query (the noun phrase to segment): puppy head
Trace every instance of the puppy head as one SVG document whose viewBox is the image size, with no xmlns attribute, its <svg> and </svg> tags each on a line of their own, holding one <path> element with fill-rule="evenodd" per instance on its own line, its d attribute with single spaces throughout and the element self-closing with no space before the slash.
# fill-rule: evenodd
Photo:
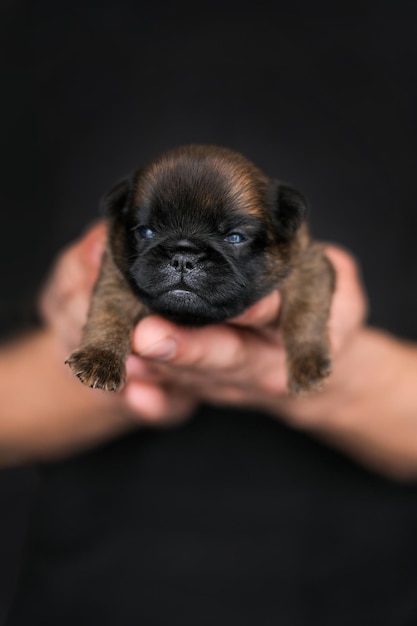
<svg viewBox="0 0 417 626">
<path fill-rule="evenodd" d="M 290 268 L 292 244 L 305 215 L 305 205 L 300 193 L 271 180 L 240 154 L 224 148 L 192 145 L 176 149 L 163 155 L 138 172 L 132 182 L 122 181 L 106 197 L 107 208 L 114 221 L 113 227 L 118 239 L 123 238 L 123 258 L 116 254 L 116 261 L 143 303 L 152 310 L 178 323 L 197 325 L 223 321 L 240 313 L 274 288 L 287 274 Z"/>
</svg>

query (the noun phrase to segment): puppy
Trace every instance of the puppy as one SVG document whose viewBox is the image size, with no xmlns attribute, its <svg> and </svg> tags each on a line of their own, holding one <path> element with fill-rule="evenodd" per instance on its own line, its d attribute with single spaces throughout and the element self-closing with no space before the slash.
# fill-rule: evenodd
<svg viewBox="0 0 417 626">
<path fill-rule="evenodd" d="M 274 289 L 280 289 L 282 302 L 279 321 L 287 356 L 288 386 L 291 392 L 297 394 L 320 388 L 331 369 L 327 325 L 334 283 L 334 272 L 321 247 L 310 238 L 305 220 L 306 204 L 301 194 L 288 186 L 271 179 L 240 154 L 225 148 L 201 145 L 190 145 L 167 152 L 136 173 L 133 178 L 118 183 L 103 200 L 109 219 L 109 236 L 80 347 L 66 362 L 85 385 L 113 391 L 120 389 L 125 382 L 125 362 L 131 348 L 131 333 L 136 322 L 153 311 L 179 324 L 197 326 L 222 322 L 237 315 Z"/>
</svg>

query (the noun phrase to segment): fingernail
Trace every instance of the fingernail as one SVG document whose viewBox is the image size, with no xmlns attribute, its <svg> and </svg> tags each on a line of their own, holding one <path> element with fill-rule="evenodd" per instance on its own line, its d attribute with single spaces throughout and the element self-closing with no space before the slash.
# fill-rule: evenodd
<svg viewBox="0 0 417 626">
<path fill-rule="evenodd" d="M 177 343 L 172 337 L 167 337 L 155 343 L 150 346 L 139 352 L 139 356 L 152 359 L 163 361 L 168 361 L 172 359 L 175 355 L 177 350 Z"/>
</svg>

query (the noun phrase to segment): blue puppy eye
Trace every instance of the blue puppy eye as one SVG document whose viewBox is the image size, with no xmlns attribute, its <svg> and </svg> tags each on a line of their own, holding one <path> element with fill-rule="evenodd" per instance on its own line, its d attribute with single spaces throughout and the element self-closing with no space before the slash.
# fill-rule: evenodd
<svg viewBox="0 0 417 626">
<path fill-rule="evenodd" d="M 232 233 L 225 237 L 225 241 L 232 244 L 237 244 L 241 243 L 245 240 L 244 236 L 239 233 Z"/>
<path fill-rule="evenodd" d="M 137 230 L 137 231 L 141 238 L 145 239 L 149 239 L 148 240 L 153 238 L 155 234 L 154 231 L 147 226 L 139 226 Z"/>
</svg>

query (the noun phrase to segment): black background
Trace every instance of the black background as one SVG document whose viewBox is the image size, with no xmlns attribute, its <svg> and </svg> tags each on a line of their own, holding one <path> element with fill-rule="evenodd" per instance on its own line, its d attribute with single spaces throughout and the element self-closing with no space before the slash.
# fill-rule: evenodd
<svg viewBox="0 0 417 626">
<path fill-rule="evenodd" d="M 382 3 L 361 3 L 356 15 L 309 14 L 309 3 L 293 2 L 289 13 L 278 3 L 153 3 L 145 7 L 136 2 L 101 3 L 35 2 L 30 4 L 5 2 L 2 9 L 3 70 L 2 161 L 0 251 L 2 332 L 5 336 L 26 323 L 28 304 L 57 252 L 97 216 L 98 199 L 113 182 L 168 147 L 191 142 L 216 143 L 238 149 L 271 174 L 300 188 L 310 201 L 314 235 L 349 247 L 361 261 L 370 300 L 370 322 L 410 339 L 417 339 L 416 174 L 417 131 L 415 120 L 417 97 L 417 17 L 408 12 L 400 17 L 384 11 Z M 27 499 L 35 482 L 30 470 L 5 471 L 0 479 L 1 523 L 0 549 L 4 555 L 0 575 L 5 597 L 13 582 L 27 516 Z"/>
<path fill-rule="evenodd" d="M 414 121 L 416 94 L 416 20 L 412 17 L 376 17 L 368 9 L 366 17 L 303 17 L 303 2 L 290 18 L 276 9 L 227 3 L 221 7 L 178 3 L 153 3 L 145 9 L 136 3 L 102 3 L 95 8 L 82 4 L 36 2 L 27 9 L 4 11 L 15 15 L 11 26 L 4 21 L 4 57 L 9 73 L 4 83 L 2 217 L 1 242 L 2 310 L 37 285 L 45 273 L 55 252 L 97 215 L 98 198 L 116 180 L 166 148 L 183 143 L 198 142 L 220 143 L 240 150 L 270 173 L 299 187 L 309 198 L 312 208 L 311 218 L 316 236 L 341 242 L 361 257 L 371 297 L 373 322 L 407 334 L 415 332 L 412 290 L 405 295 L 401 285 L 412 277 L 407 254 L 416 227 L 414 159 L 417 133 Z M 396 219 L 398 207 L 409 207 L 407 222 Z M 399 296 L 402 304 L 402 316 L 397 315 Z M 402 280 L 397 280 L 398 264 L 402 269 Z"/>
</svg>

